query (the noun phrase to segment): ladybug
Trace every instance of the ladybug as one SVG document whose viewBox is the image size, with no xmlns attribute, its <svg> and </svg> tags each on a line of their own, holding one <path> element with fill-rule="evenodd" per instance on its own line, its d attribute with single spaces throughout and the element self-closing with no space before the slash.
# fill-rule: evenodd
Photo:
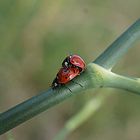
<svg viewBox="0 0 140 140">
<path fill-rule="evenodd" d="M 85 62 L 84 61 L 80 56 L 76 55 L 70 55 L 66 57 L 62 63 L 62 67 L 75 67 L 79 69 L 80 73 L 84 71 L 85 67 Z"/>
<path fill-rule="evenodd" d="M 58 87 L 67 83 L 77 76 L 77 74 L 78 76 L 80 72 L 78 68 L 70 67 L 62 67 L 57 74 L 57 75 L 52 84 L 52 88 L 54 88 Z"/>
</svg>

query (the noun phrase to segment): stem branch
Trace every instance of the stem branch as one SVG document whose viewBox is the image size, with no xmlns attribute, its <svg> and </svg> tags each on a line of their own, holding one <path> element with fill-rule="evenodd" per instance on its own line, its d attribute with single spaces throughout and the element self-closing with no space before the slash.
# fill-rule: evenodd
<svg viewBox="0 0 140 140">
<path fill-rule="evenodd" d="M 81 93 L 87 89 L 92 88 L 96 88 L 105 86 L 106 87 L 111 87 L 120 88 L 131 91 L 135 92 L 140 93 L 140 81 L 136 79 L 128 78 L 111 73 L 108 69 L 111 69 L 116 63 L 120 58 L 121 56 L 125 54 L 127 50 L 133 46 L 134 42 L 140 38 L 140 20 L 138 20 L 123 34 L 102 54 L 92 63 L 87 66 L 87 68 L 81 75 L 74 78 L 75 83 L 74 82 L 70 82 L 64 86 L 62 86 L 59 88 L 55 90 L 50 89 L 45 92 L 33 97 L 18 105 L 0 114 L 0 134 L 2 134 L 22 123 L 28 120 L 44 111 L 68 98 L 73 95 L 76 95 L 77 93 Z M 79 86 L 82 85 L 83 87 Z M 69 91 L 71 90 L 72 92 Z"/>
<path fill-rule="evenodd" d="M 118 61 L 128 50 L 128 49 L 133 47 L 136 42 L 136 41 L 140 39 L 140 19 L 138 20 L 130 27 L 115 41 L 100 55 L 94 62 L 94 63 L 98 64 L 103 67 L 107 69 L 112 69 L 112 68 Z"/>
</svg>

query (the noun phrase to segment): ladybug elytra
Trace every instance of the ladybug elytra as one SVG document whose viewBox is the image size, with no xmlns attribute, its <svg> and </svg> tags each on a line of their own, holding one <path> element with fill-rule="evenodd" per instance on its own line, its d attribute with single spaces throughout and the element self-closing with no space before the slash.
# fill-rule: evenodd
<svg viewBox="0 0 140 140">
<path fill-rule="evenodd" d="M 58 87 L 61 85 L 68 83 L 70 81 L 78 75 L 79 75 L 80 72 L 79 69 L 71 67 L 62 67 L 57 74 L 57 75 L 52 84 L 52 86 L 53 88 Z"/>
<path fill-rule="evenodd" d="M 62 63 L 62 66 L 65 67 L 77 67 L 80 71 L 80 72 L 84 71 L 85 67 L 85 62 L 84 61 L 80 56 L 76 55 L 69 55 L 69 57 L 68 55 Z"/>
<path fill-rule="evenodd" d="M 55 79 L 53 80 L 52 87 L 54 90 L 57 86 L 58 87 L 67 83 L 77 76 L 85 70 L 85 63 L 84 61 L 80 56 L 76 55 L 70 55 L 66 57 L 62 63 L 62 68 L 60 68 L 59 72 L 57 74 Z M 81 87 L 83 86 L 79 84 Z"/>
</svg>

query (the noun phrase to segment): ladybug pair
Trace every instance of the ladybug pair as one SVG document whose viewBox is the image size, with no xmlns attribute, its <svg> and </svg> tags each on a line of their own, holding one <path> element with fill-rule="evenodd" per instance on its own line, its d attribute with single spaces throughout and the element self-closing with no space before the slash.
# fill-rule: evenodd
<svg viewBox="0 0 140 140">
<path fill-rule="evenodd" d="M 76 55 L 70 55 L 66 57 L 62 63 L 62 68 L 60 68 L 59 72 L 57 74 L 55 79 L 53 80 L 52 87 L 54 90 L 57 86 L 58 87 L 67 83 L 77 76 L 85 70 L 85 63 L 84 61 L 80 56 Z"/>
</svg>

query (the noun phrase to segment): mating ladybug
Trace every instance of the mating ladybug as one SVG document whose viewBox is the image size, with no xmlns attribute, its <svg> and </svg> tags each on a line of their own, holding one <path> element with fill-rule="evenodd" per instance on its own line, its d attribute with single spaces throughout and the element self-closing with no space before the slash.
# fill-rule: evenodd
<svg viewBox="0 0 140 140">
<path fill-rule="evenodd" d="M 85 63 L 83 59 L 81 57 L 77 55 L 70 55 L 66 57 L 62 63 L 62 67 L 57 74 L 56 78 L 53 80 L 52 87 L 53 89 L 60 86 L 65 84 L 70 81 L 81 73 L 85 70 Z M 80 83 L 79 85 L 81 86 Z"/>
<path fill-rule="evenodd" d="M 52 88 L 58 87 L 65 84 L 71 80 L 78 75 L 79 75 L 80 72 L 78 68 L 68 67 L 62 67 L 57 74 L 57 75 L 52 84 Z"/>
<path fill-rule="evenodd" d="M 62 66 L 65 67 L 75 67 L 79 69 L 81 74 L 82 71 L 84 71 L 85 67 L 85 62 L 84 61 L 80 56 L 76 55 L 69 55 L 69 57 L 68 55 L 62 63 Z"/>
</svg>

